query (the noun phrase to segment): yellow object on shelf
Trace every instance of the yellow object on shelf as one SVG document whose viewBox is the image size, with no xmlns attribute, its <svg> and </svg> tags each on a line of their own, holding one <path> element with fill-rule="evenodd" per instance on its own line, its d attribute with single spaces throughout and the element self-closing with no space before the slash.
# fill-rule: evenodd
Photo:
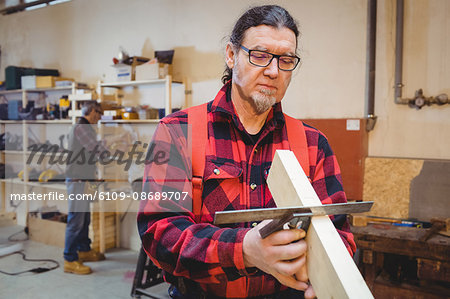
<svg viewBox="0 0 450 299">
<path fill-rule="evenodd" d="M 24 178 L 24 170 L 21 170 L 18 174 L 18 179 L 19 177 L 22 181 Z"/>
<path fill-rule="evenodd" d="M 57 171 L 50 169 L 43 171 L 40 175 L 38 180 L 40 181 L 38 182 L 47 182 L 59 174 Z"/>
<path fill-rule="evenodd" d="M 139 117 L 138 113 L 134 112 L 123 112 L 122 115 L 122 119 L 128 120 L 133 119 L 139 119 Z"/>
<path fill-rule="evenodd" d="M 59 101 L 59 106 L 62 107 L 70 107 L 70 100 L 66 98 L 61 98 Z"/>
</svg>

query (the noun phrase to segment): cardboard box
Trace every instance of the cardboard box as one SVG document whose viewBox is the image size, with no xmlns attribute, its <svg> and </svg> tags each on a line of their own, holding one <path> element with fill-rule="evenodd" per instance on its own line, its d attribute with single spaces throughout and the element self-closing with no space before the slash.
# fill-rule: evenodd
<svg viewBox="0 0 450 299">
<path fill-rule="evenodd" d="M 73 79 L 67 78 L 58 77 L 52 76 L 36 76 L 36 88 L 50 88 L 55 87 L 55 82 L 58 81 L 74 81 Z"/>
<path fill-rule="evenodd" d="M 136 79 L 137 81 L 158 79 L 159 77 L 159 64 L 157 63 L 144 63 L 144 64 L 136 66 Z"/>
<path fill-rule="evenodd" d="M 34 241 L 62 248 L 64 248 L 66 223 L 62 222 L 43 219 L 30 215 L 28 215 L 29 238 Z"/>
<path fill-rule="evenodd" d="M 159 64 L 159 77 L 160 79 L 164 79 L 167 75 L 169 75 L 173 76 L 173 66 L 172 64 L 160 63 Z"/>
<path fill-rule="evenodd" d="M 131 65 L 123 64 L 115 64 L 113 66 L 116 72 L 116 80 L 120 82 L 131 81 L 132 79 L 132 67 Z"/>
<path fill-rule="evenodd" d="M 29 214 L 28 218 L 29 236 L 31 240 L 42 243 L 62 248 L 64 248 L 65 242 L 65 237 L 66 223 L 62 222 L 43 219 L 37 217 Z M 106 249 L 112 248 L 116 247 L 116 233 L 115 212 L 105 212 L 105 245 Z M 99 221 L 100 217 L 98 212 L 91 212 L 91 224 L 89 228 L 89 237 L 92 242 L 91 247 L 96 250 L 100 249 Z"/>
<path fill-rule="evenodd" d="M 22 76 L 21 79 L 21 83 L 22 89 L 48 88 L 51 88 L 56 86 L 56 82 L 60 81 L 63 82 L 73 82 L 74 80 L 70 78 L 65 78 L 54 76 L 37 76 L 33 75 L 31 76 Z"/>
<path fill-rule="evenodd" d="M 21 88 L 24 89 L 32 89 L 36 88 L 36 78 L 37 76 L 32 75 L 30 76 L 22 76 L 21 79 Z"/>
<path fill-rule="evenodd" d="M 54 87 L 54 78 L 56 77 L 50 76 L 37 76 L 36 79 L 36 88 L 49 88 Z"/>
<path fill-rule="evenodd" d="M 151 62 L 146 63 L 136 66 L 136 81 L 145 80 L 164 79 L 167 75 L 171 75 L 172 73 L 172 65 L 167 64 L 163 63 L 156 63 L 153 61 L 149 61 Z"/>
</svg>

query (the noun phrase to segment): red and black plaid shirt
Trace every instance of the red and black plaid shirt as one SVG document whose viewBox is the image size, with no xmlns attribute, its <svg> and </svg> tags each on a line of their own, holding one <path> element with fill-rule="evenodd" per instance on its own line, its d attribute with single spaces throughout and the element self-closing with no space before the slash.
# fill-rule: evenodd
<svg viewBox="0 0 450 299">
<path fill-rule="evenodd" d="M 235 111 L 230 95 L 230 83 L 227 83 L 219 92 L 213 101 L 208 103 L 208 137 L 203 187 L 201 220 L 196 222 L 193 213 L 155 213 L 155 201 L 143 201 L 138 216 L 138 226 L 144 249 L 155 264 L 165 270 L 167 281 L 174 283 L 178 277 L 183 277 L 198 284 L 206 293 L 229 298 L 243 298 L 277 293 L 285 288 L 272 276 L 261 271 L 245 268 L 242 249 L 244 235 L 251 229 L 252 223 L 242 223 L 234 226 L 220 227 L 212 225 L 215 211 L 249 209 L 276 206 L 268 188 L 266 181 L 275 149 L 290 149 L 281 104 L 276 104 L 272 109 L 260 134 L 255 137 L 246 132 Z M 152 152 L 146 156 L 152 162 L 146 165 L 144 179 L 143 192 L 190 191 L 190 174 L 189 159 L 184 158 L 189 151 L 182 146 L 186 144 L 186 137 L 187 112 L 183 110 L 168 116 L 161 121 L 149 147 Z M 339 166 L 325 136 L 317 130 L 305 124 L 305 130 L 308 146 L 310 169 L 310 179 L 315 190 L 323 204 L 346 202 L 346 196 L 343 190 Z M 351 254 L 357 249 L 345 217 L 331 217 L 345 245 Z M 155 163 L 155 153 L 163 149 L 167 154 L 164 160 L 168 163 Z M 167 210 L 173 208 L 172 203 L 162 202 Z"/>
</svg>

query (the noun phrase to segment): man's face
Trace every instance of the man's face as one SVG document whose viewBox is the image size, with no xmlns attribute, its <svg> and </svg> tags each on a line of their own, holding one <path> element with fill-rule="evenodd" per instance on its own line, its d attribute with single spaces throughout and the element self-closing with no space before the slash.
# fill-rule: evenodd
<svg viewBox="0 0 450 299">
<path fill-rule="evenodd" d="M 100 109 L 96 108 L 95 111 L 95 118 L 94 123 L 97 124 L 99 120 L 100 120 L 103 113 L 102 112 Z"/>
<path fill-rule="evenodd" d="M 282 100 L 291 80 L 292 72 L 279 70 L 278 66 L 278 62 L 275 57 L 267 67 L 261 67 L 253 65 L 249 62 L 249 58 L 248 53 L 241 49 L 235 49 L 231 45 L 227 45 L 227 64 L 233 71 L 233 88 L 236 88 L 239 98 L 252 104 L 257 113 L 262 113 L 268 110 L 274 104 Z M 242 45 L 251 50 L 261 50 L 269 52 L 273 54 L 294 56 L 296 49 L 296 37 L 293 31 L 285 27 L 280 29 L 265 25 L 249 28 L 245 33 Z"/>
<path fill-rule="evenodd" d="M 96 108 L 94 109 L 92 109 L 88 116 L 85 118 L 92 124 L 97 124 L 98 122 L 101 118 L 102 113 L 100 109 Z"/>
</svg>

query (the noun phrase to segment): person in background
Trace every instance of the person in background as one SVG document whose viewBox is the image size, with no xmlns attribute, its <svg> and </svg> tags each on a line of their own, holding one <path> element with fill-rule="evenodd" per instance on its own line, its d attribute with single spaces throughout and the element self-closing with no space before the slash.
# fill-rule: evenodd
<svg viewBox="0 0 450 299">
<path fill-rule="evenodd" d="M 92 262 L 104 260 L 105 258 L 104 254 L 91 249 L 89 236 L 90 214 L 90 206 L 91 200 L 82 199 L 85 194 L 91 193 L 91 188 L 97 187 L 96 163 L 99 156 L 105 157 L 105 153 L 109 158 L 110 154 L 105 140 L 97 141 L 97 134 L 93 126 L 97 124 L 103 113 L 101 106 L 97 101 L 89 101 L 84 104 L 81 109 L 82 115 L 70 131 L 68 141 L 68 150 L 71 155 L 67 160 L 66 171 L 66 185 L 69 198 L 68 203 L 68 215 L 65 238 L 64 259 L 64 272 L 78 274 L 88 274 L 92 272 L 91 268 L 83 264 L 83 262 Z M 119 140 L 123 139 L 124 135 L 119 135 L 108 140 L 108 144 L 113 144 Z M 93 155 L 96 159 L 90 160 Z"/>
<path fill-rule="evenodd" d="M 184 210 L 161 213 L 155 213 L 155 200 L 142 200 L 137 221 L 143 247 L 152 261 L 164 270 L 165 280 L 170 283 L 169 294 L 172 298 L 311 298 L 316 296 L 309 282 L 306 266 L 307 246 L 302 229 L 279 230 L 262 240 L 258 231 L 268 222 L 254 223 L 248 222 L 226 227 L 213 226 L 214 213 L 218 211 L 263 208 L 272 208 L 276 206 L 266 182 L 274 154 L 276 149 L 291 149 L 299 140 L 287 137 L 287 116 L 282 112 L 281 102 L 290 83 L 293 73 L 301 59 L 297 56 L 299 31 L 296 22 L 285 8 L 275 5 L 265 5 L 251 8 L 242 15 L 235 24 L 225 51 L 226 68 L 223 79 L 223 86 L 216 96 L 206 107 L 207 136 L 200 198 L 192 198 L 194 211 Z M 183 132 L 192 108 L 188 108 L 168 116 L 161 121 L 153 137 L 148 162 L 145 169 L 143 191 L 155 194 L 166 191 L 179 192 L 195 188 L 191 182 L 192 171 L 189 166 L 190 157 L 185 154 L 188 139 Z M 323 204 L 346 202 L 339 166 L 325 136 L 320 131 L 294 119 L 304 134 L 307 146 L 301 154 L 308 156 L 310 180 Z M 331 217 L 350 255 L 355 252 L 356 248 L 346 218 L 335 219 Z M 160 163 L 152 156 L 165 150 L 166 163 Z M 159 203 L 164 207 L 177 204 L 166 200 Z M 183 182 L 178 189 L 171 181 Z M 180 173 L 186 174 L 184 180 L 180 180 Z M 200 214 L 195 212 L 200 205 Z"/>
</svg>

